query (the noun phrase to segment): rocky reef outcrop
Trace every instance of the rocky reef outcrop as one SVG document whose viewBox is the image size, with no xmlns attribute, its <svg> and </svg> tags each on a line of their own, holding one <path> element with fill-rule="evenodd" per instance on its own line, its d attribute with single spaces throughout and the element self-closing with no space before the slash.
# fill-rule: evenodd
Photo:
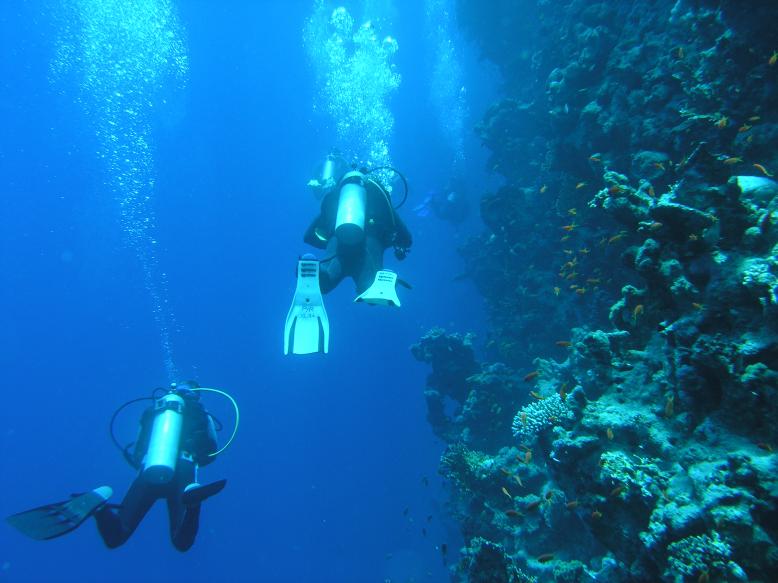
<svg viewBox="0 0 778 583">
<path fill-rule="evenodd" d="M 771 24 L 778 21 L 777 4 L 690 0 L 621 3 L 533 0 L 482 2 L 458 0 L 459 22 L 504 74 L 504 97 L 489 109 L 476 129 L 492 154 L 489 166 L 506 179 L 500 190 L 482 195 L 481 213 L 486 229 L 461 249 L 469 272 L 487 302 L 491 326 L 482 351 L 475 351 L 473 338 L 436 330 L 421 339 L 413 354 L 433 367 L 426 392 L 433 429 L 448 445 L 439 469 L 451 486 L 451 509 L 467 544 L 451 574 L 454 581 L 778 581 L 778 348 L 778 181 L 778 59 Z"/>
</svg>

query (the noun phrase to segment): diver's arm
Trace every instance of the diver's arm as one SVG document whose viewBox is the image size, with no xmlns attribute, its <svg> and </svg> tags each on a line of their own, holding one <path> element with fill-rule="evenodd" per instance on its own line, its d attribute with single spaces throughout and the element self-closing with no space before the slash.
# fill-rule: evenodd
<svg viewBox="0 0 778 583">
<path fill-rule="evenodd" d="M 304 242 L 319 249 L 326 249 L 327 244 L 327 240 L 317 236 L 316 231 L 322 220 L 322 216 L 320 215 L 315 218 L 306 231 L 304 237 Z"/>
<path fill-rule="evenodd" d="M 412 247 L 412 235 L 399 215 L 395 211 L 395 233 L 393 243 L 394 246 L 408 250 Z"/>
</svg>

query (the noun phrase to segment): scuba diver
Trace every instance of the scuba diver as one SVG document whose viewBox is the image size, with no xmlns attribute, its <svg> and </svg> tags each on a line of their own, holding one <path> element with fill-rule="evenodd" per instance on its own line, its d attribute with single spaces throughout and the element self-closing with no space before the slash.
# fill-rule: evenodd
<svg viewBox="0 0 778 583">
<path fill-rule="evenodd" d="M 397 260 L 405 260 L 412 244 L 411 234 L 397 212 L 407 199 L 408 192 L 407 181 L 398 171 L 390 167 L 381 167 L 370 170 L 347 169 L 345 162 L 338 154 L 330 154 L 323 165 L 320 179 L 312 180 L 308 184 L 321 199 L 320 213 L 309 226 L 304 236 L 304 242 L 326 251 L 326 258 L 319 261 L 308 253 L 298 261 L 298 278 L 296 292 L 286 320 L 284 339 L 284 353 L 304 354 L 323 351 L 328 353 L 329 335 L 329 324 L 321 295 L 331 292 L 345 277 L 351 277 L 355 283 L 357 296 L 354 301 L 378 305 L 401 306 L 396 290 L 396 283 L 410 287 L 392 271 L 383 269 L 383 256 L 386 249 L 392 246 Z M 379 181 L 377 174 L 381 171 L 391 171 L 401 178 L 405 189 L 403 199 L 395 207 L 388 191 Z"/>
<path fill-rule="evenodd" d="M 106 485 L 73 497 L 69 500 L 36 508 L 8 517 L 7 522 L 33 539 L 46 540 L 61 536 L 75 529 L 91 516 L 95 517 L 99 533 L 108 548 L 117 548 L 127 541 L 156 500 L 163 498 L 167 501 L 171 540 L 175 548 L 184 553 L 193 545 L 198 529 L 202 502 L 221 491 L 226 484 L 226 479 L 202 485 L 198 481 L 198 468 L 210 464 L 233 440 L 239 424 L 239 411 L 233 398 L 223 391 L 199 387 L 194 381 L 171 384 L 170 390 L 156 389 L 151 396 L 131 400 L 117 409 L 111 420 L 111 437 L 126 459 L 139 472 L 120 505 L 108 504 L 112 489 Z M 200 401 L 200 392 L 213 392 L 227 397 L 235 407 L 236 421 L 232 435 L 225 446 L 218 450 L 216 431 L 222 425 L 205 408 Z M 122 448 L 114 435 L 113 426 L 117 416 L 126 406 L 144 400 L 152 400 L 153 404 L 143 411 L 137 440 Z"/>
</svg>

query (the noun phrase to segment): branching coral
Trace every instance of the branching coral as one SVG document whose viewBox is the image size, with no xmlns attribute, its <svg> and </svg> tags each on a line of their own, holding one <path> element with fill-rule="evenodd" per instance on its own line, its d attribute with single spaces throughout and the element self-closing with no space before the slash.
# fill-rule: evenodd
<svg viewBox="0 0 778 583">
<path fill-rule="evenodd" d="M 562 419 L 573 419 L 573 414 L 568 404 L 557 393 L 549 397 L 525 406 L 514 417 L 512 428 L 514 436 L 527 440 L 533 440 L 539 432 L 548 427 L 555 425 Z"/>
</svg>

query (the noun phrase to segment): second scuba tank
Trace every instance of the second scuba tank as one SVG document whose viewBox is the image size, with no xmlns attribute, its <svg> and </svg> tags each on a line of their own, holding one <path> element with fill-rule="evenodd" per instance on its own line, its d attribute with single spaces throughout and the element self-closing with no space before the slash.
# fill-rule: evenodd
<svg viewBox="0 0 778 583">
<path fill-rule="evenodd" d="M 367 194 L 363 180 L 363 174 L 356 171 L 347 173 L 341 182 L 335 228 L 335 234 L 340 242 L 346 245 L 355 245 L 362 242 L 365 235 L 364 231 L 366 210 Z"/>
<path fill-rule="evenodd" d="M 184 399 L 178 395 L 172 393 L 168 393 L 156 401 L 154 417 L 147 451 L 144 459 L 142 475 L 149 482 L 160 484 L 169 482 L 175 473 L 176 463 L 179 456 L 179 450 L 183 420 Z"/>
</svg>

